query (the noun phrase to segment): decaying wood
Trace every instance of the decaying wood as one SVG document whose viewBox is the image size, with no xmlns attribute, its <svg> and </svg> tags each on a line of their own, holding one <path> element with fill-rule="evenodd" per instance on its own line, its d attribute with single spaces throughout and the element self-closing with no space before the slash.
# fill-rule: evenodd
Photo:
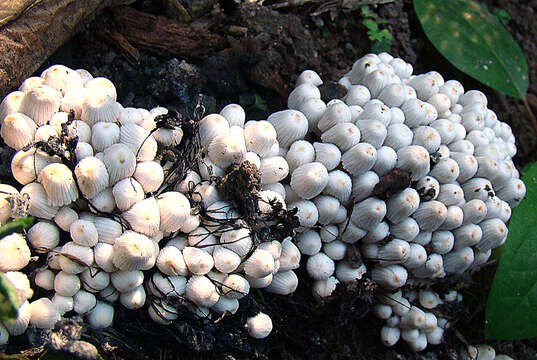
<svg viewBox="0 0 537 360">
<path fill-rule="evenodd" d="M 188 24 L 146 13 L 127 7 L 119 7 L 114 9 L 113 14 L 114 23 L 118 32 L 122 34 L 129 42 L 135 46 L 163 56 L 177 56 L 189 58 L 194 58 L 224 48 L 227 43 L 223 37 L 210 31 L 207 27 L 202 24 Z"/>
<path fill-rule="evenodd" d="M 16 19 L 32 7 L 38 4 L 42 0 L 0 0 L 0 27 L 1 27 L 12 21 Z"/>
<path fill-rule="evenodd" d="M 45 0 L 35 1 L 17 0 L 17 4 L 11 0 L 0 1 L 0 6 L 6 5 L 5 12 L 1 13 L 0 19 L 5 19 L 5 25 L 0 28 L 0 48 L 2 52 L 0 59 L 0 93 L 2 97 L 8 92 L 17 88 L 21 81 L 37 70 L 42 63 L 58 48 L 79 31 L 91 20 L 100 9 L 109 6 L 128 3 L 130 1 L 120 0 Z"/>
<path fill-rule="evenodd" d="M 107 42 L 111 46 L 115 47 L 127 60 L 130 64 L 134 66 L 139 64 L 140 58 L 140 54 L 138 50 L 122 35 L 116 31 L 111 31 L 107 29 L 102 29 L 98 35 Z"/>
</svg>

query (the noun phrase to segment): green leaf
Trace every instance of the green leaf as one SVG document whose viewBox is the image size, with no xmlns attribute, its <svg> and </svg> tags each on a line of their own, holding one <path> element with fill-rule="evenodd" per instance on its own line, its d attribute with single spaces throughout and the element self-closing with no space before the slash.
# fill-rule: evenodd
<svg viewBox="0 0 537 360">
<path fill-rule="evenodd" d="M 6 320 L 13 319 L 17 317 L 17 311 L 20 306 L 17 295 L 16 290 L 12 283 L 5 277 L 4 273 L 0 273 L 0 320 Z"/>
<path fill-rule="evenodd" d="M 369 6 L 367 5 L 365 5 L 361 7 L 361 16 L 365 18 L 373 18 L 373 19 L 377 18 L 377 15 L 373 12 L 371 10 Z"/>
<path fill-rule="evenodd" d="M 15 232 L 20 232 L 32 225 L 34 218 L 32 217 L 26 217 L 24 218 L 20 218 L 12 221 L 5 224 L 0 227 L 0 239 Z"/>
<path fill-rule="evenodd" d="M 392 40 L 387 38 L 383 38 L 382 40 L 374 43 L 371 47 L 371 52 L 378 54 L 384 52 L 390 52 L 392 43 Z"/>
<path fill-rule="evenodd" d="M 492 12 L 499 20 L 504 26 L 511 20 L 511 16 L 504 10 L 502 9 L 494 8 Z"/>
<path fill-rule="evenodd" d="M 262 97 L 257 94 L 255 94 L 255 101 L 253 105 L 254 107 L 255 108 L 259 110 L 266 111 L 267 109 L 267 105 L 265 101 Z"/>
<path fill-rule="evenodd" d="M 362 23 L 366 28 L 370 30 L 368 33 L 369 34 L 370 32 L 374 32 L 378 31 L 378 26 L 376 22 L 372 20 L 368 19 L 364 19 L 362 22 Z M 370 34 L 369 36 L 371 36 Z"/>
<path fill-rule="evenodd" d="M 528 69 L 526 60 L 518 45 L 497 18 L 476 2 L 472 0 L 413 0 L 414 7 L 426 35 L 439 52 L 451 62 L 455 67 L 488 86 L 515 97 L 524 99 L 528 86 Z"/>
<path fill-rule="evenodd" d="M 518 207 L 514 209 L 510 223 L 508 236 L 492 286 L 486 310 L 485 336 L 489 338 L 502 339 L 513 339 L 528 338 L 537 336 L 537 219 L 535 215 L 537 211 L 537 163 L 533 165 L 523 178 L 527 188 L 526 197 Z"/>
</svg>

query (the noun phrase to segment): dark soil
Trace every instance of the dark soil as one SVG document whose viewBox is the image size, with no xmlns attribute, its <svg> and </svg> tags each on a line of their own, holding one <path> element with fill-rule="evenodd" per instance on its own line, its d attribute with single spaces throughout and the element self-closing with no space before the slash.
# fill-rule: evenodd
<svg viewBox="0 0 537 360">
<path fill-rule="evenodd" d="M 319 2 L 271 10 L 269 0 L 263 7 L 239 6 L 232 0 L 200 1 L 215 5 L 197 11 L 199 19 L 227 40 L 226 48 L 193 58 L 157 55 L 140 49 L 140 62 L 136 64 L 97 33 L 118 28 L 111 13 L 105 12 L 86 30 L 55 53 L 41 68 L 57 63 L 89 70 L 92 74 L 109 78 L 117 87 L 119 100 L 123 105 L 148 108 L 160 105 L 175 109 L 189 117 L 200 93 L 207 112 L 214 112 L 231 102 L 244 104 L 249 119 L 264 119 L 269 113 L 285 108 L 287 95 L 298 74 L 305 69 L 315 69 L 324 80 L 336 80 L 347 71 L 355 60 L 369 51 L 371 46 L 361 22 L 360 10 L 345 12 L 337 8 L 316 17 L 309 15 L 319 9 Z M 386 349 L 379 342 L 380 322 L 368 314 L 375 287 L 367 281 L 348 288 L 340 288 L 332 298 L 320 303 L 312 298 L 309 279 L 303 270 L 299 271 L 299 287 L 295 294 L 286 298 L 255 291 L 246 299 L 242 299 L 238 315 L 223 318 L 218 324 L 191 320 L 168 327 L 158 326 L 148 319 L 146 310 L 135 312 L 117 309 L 114 329 L 98 332 L 88 329 L 81 338 L 94 344 L 105 358 L 115 359 L 252 358 L 273 359 L 459 359 L 457 352 L 467 344 L 483 343 L 484 307 L 496 265 L 492 264 L 470 278 L 461 280 L 467 305 L 454 310 L 455 330 L 448 333 L 445 345 L 428 347 L 423 353 L 414 354 L 402 342 L 392 349 Z M 416 73 L 437 69 L 446 79 L 459 79 L 467 89 L 475 88 L 484 91 L 489 99 L 489 105 L 501 119 L 511 125 L 517 139 L 518 153 L 514 161 L 519 168 L 536 159 L 537 140 L 522 102 L 485 87 L 457 70 L 440 55 L 425 37 L 409 0 L 401 0 L 371 8 L 382 19 L 388 20 L 384 26 L 394 35 L 391 53 L 412 63 Z M 537 1 L 487 0 L 488 9 L 503 8 L 512 17 L 507 26 L 526 56 L 530 73 L 528 99 L 533 111 L 537 113 L 537 23 L 534 17 Z M 270 314 L 274 322 L 274 331 L 268 339 L 258 341 L 249 339 L 243 326 L 245 318 L 260 309 Z M 516 359 L 537 359 L 537 342 L 525 341 L 489 341 L 499 353 L 506 353 Z M 143 0 L 131 5 L 138 10 L 159 15 L 167 13 L 164 0 Z M 27 339 L 21 338 L 11 344 L 8 353 L 16 353 L 28 347 Z M 38 348 L 24 354 L 34 357 L 41 353 Z M 0 170 L 2 179 L 8 178 L 8 169 Z M 2 149 L 1 158 L 9 159 L 10 153 Z M 190 5 L 197 1 L 183 1 Z M 248 36 L 241 32 L 246 27 Z"/>
</svg>

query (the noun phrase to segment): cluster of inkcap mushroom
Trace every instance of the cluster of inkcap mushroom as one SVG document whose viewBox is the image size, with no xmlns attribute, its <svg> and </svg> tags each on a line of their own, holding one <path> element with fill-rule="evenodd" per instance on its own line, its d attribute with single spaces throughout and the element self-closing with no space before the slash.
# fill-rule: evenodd
<svg viewBox="0 0 537 360">
<path fill-rule="evenodd" d="M 309 256 L 306 263 L 308 273 L 315 281 L 313 292 L 322 297 L 330 295 L 338 282 L 351 282 L 361 278 L 367 269 L 373 279 L 385 292 L 380 294 L 373 314 L 387 321 L 381 332 L 382 343 L 391 347 L 402 338 L 414 351 L 421 351 L 429 344 L 439 344 L 449 323 L 435 308 L 443 303 L 463 300 L 456 291 L 439 294 L 431 290 L 430 285 L 447 276 L 461 274 L 486 262 L 492 250 L 505 242 L 508 232 L 505 224 L 511 216 L 511 211 L 524 197 L 526 189 L 511 159 L 516 154 L 515 139 L 509 126 L 498 120 L 495 113 L 487 107 L 487 97 L 478 90 L 465 91 L 457 80 L 445 81 L 437 71 L 413 75 L 413 66 L 400 59 L 384 53 L 366 55 L 354 63 L 351 70 L 337 82 L 347 90 L 344 98 L 323 102 L 319 88 L 323 83 L 316 72 L 303 71 L 288 99 L 288 109 L 271 115 L 268 119 L 277 130 L 282 154 L 287 159 L 291 175 L 285 198 L 288 208 L 297 207 L 303 230 L 296 240 L 303 255 Z"/>
<path fill-rule="evenodd" d="M 322 298 L 330 296 L 339 282 L 354 282 L 368 273 L 383 290 L 372 312 L 387 323 L 381 330 L 382 343 L 392 347 L 401 338 L 417 351 L 441 342 L 449 322 L 433 309 L 445 302 L 462 301 L 456 290 L 441 295 L 429 289 L 435 280 L 472 269 L 486 262 L 492 250 L 505 242 L 511 209 L 524 197 L 525 188 L 510 158 L 517 152 L 510 127 L 498 120 L 481 91 L 465 91 L 457 80 L 445 81 L 437 71 L 413 76 L 411 65 L 386 53 L 365 56 L 338 82 L 348 90 L 344 98 L 323 102 L 318 88 L 323 82 L 314 71 L 303 71 L 288 99 L 288 109 L 274 113 L 265 120 L 247 121 L 242 107 L 232 104 L 199 120 L 199 140 L 203 150 L 197 167 L 167 190 L 169 164 L 155 160 L 158 146 L 180 145 L 183 134 L 180 128 L 156 128 L 156 117 L 167 113 L 166 108 L 144 109 L 124 108 L 117 102 L 114 85 L 105 78 L 94 78 L 87 72 L 56 65 L 27 80 L 0 103 L 1 136 L 16 152 L 11 164 L 14 178 L 23 186 L 21 190 L 2 184 L 1 222 L 22 215 L 26 204 L 28 213 L 38 219 L 25 236 L 16 233 L 0 241 L 0 269 L 16 285 L 22 305 L 17 319 L 0 324 L 4 344 L 8 335 L 21 335 L 28 325 L 50 329 L 61 316 L 81 314 L 93 328 L 112 326 L 115 302 L 129 309 L 147 308 L 150 318 L 165 325 L 181 318 L 174 300 L 187 301 L 192 312 L 206 319 L 213 313 L 236 313 L 240 300 L 254 287 L 285 296 L 295 291 L 299 280 L 294 272 L 304 254 L 306 270 L 314 280 L 313 295 Z M 275 202 L 288 209 L 296 209 L 300 224 L 295 237 L 279 241 L 253 241 L 249 227 L 233 204 L 222 196 L 212 179 L 224 175 L 230 166 L 247 161 L 260 170 L 259 212 L 270 212 Z M 34 294 L 24 270 L 32 255 L 47 256 L 46 266 L 31 274 L 37 287 L 49 290 L 50 296 L 27 302 Z M 255 338 L 267 337 L 273 327 L 269 316 L 262 313 L 247 319 L 247 330 Z M 211 218 L 202 218 L 191 205 L 201 201 Z M 156 267 L 155 271 L 144 280 L 144 272 Z M 395 176 L 397 186 L 385 185 Z"/>
<path fill-rule="evenodd" d="M 180 298 L 199 317 L 210 318 L 212 313 L 236 313 L 239 299 L 249 294 L 249 288 L 264 288 L 275 293 L 288 294 L 295 290 L 298 280 L 292 270 L 298 267 L 300 253 L 290 240 L 265 242 L 257 246 L 250 236 L 250 231 L 230 202 L 221 197 L 212 179 L 220 170 L 246 158 L 257 165 L 267 161 L 269 152 L 279 149 L 275 130 L 265 121 L 244 131 L 245 112 L 239 105 L 229 105 L 219 114 L 209 115 L 200 120 L 200 137 L 206 156 L 200 160 L 199 172 L 191 171 L 171 189 L 165 181 L 173 164 L 161 162 L 155 158 L 159 146 L 179 145 L 183 134 L 181 128 L 156 128 L 157 116 L 168 113 L 164 108 L 151 109 L 123 108 L 116 100 L 116 88 L 106 78 L 94 78 L 85 70 L 74 70 L 55 64 L 40 75 L 24 81 L 18 90 L 9 94 L 0 104 L 1 135 L 5 143 L 17 151 L 11 162 L 12 175 L 22 186 L 20 192 L 10 185 L 1 185 L 1 222 L 28 214 L 38 219 L 25 235 L 15 233 L 0 241 L 0 268 L 17 289 L 21 306 L 16 320 L 6 321 L 0 327 L 4 345 L 9 335 L 21 335 L 29 325 L 39 328 L 51 328 L 62 316 L 81 315 L 94 328 L 111 327 L 114 316 L 114 304 L 118 302 L 128 309 L 141 309 L 147 301 L 149 316 L 156 322 L 168 324 L 180 317 L 173 301 Z M 248 319 L 248 332 L 255 338 L 267 337 L 272 328 L 271 318 L 261 313 Z M 28 275 L 20 271 L 41 256 L 44 264 L 30 275 L 36 286 L 50 295 L 34 300 Z M 260 211 L 268 211 L 268 201 L 273 198 L 283 201 L 283 197 L 268 190 L 259 192 Z M 210 221 L 201 217 L 191 206 L 192 199 L 197 204 L 202 203 Z M 288 174 L 265 174 L 274 186 Z M 266 134 L 272 131 L 272 138 L 256 138 L 257 132 Z M 149 276 L 143 273 L 156 267 Z"/>
</svg>

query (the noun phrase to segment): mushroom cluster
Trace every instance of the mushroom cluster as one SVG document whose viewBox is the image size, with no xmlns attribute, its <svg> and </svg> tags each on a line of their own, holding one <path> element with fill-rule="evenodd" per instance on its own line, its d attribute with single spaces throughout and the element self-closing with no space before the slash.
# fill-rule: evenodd
<svg viewBox="0 0 537 360">
<path fill-rule="evenodd" d="M 339 80 L 338 85 L 345 88 L 346 94 L 340 99 L 321 99 L 323 82 L 317 73 L 308 69 L 299 75 L 295 88 L 288 97 L 288 109 L 271 114 L 267 120 L 274 125 L 281 148 L 280 153 L 289 163 L 290 181 L 285 186 L 285 201 L 289 209 L 297 207 L 301 228 L 296 240 L 301 253 L 307 256 L 306 269 L 312 279 L 314 295 L 324 297 L 331 295 L 338 282 L 354 282 L 367 272 L 383 291 L 373 313 L 387 321 L 381 332 L 382 343 L 391 347 L 401 338 L 416 351 L 422 351 L 428 344 L 439 344 L 449 322 L 432 310 L 446 302 L 461 301 L 461 295 L 454 291 L 441 294 L 432 291 L 430 286 L 448 276 L 461 274 L 486 262 L 492 250 L 505 242 L 508 230 L 505 224 L 511 216 L 511 211 L 524 197 L 526 189 L 511 159 L 516 154 L 515 139 L 509 126 L 499 120 L 494 112 L 487 108 L 487 99 L 481 91 L 465 90 L 457 80 L 446 80 L 436 71 L 413 75 L 413 66 L 386 53 L 365 55 L 354 63 L 352 69 Z"/>
<path fill-rule="evenodd" d="M 338 83 L 347 93 L 340 99 L 321 99 L 324 83 L 315 71 L 303 71 L 288 99 L 288 109 L 271 114 L 266 120 L 248 120 L 240 105 L 230 104 L 219 113 L 183 122 L 178 114 L 161 107 L 151 109 L 125 108 L 117 102 L 115 86 L 106 78 L 93 78 L 88 72 L 54 64 L 40 75 L 26 80 L 0 103 L 1 136 L 6 144 L 17 151 L 11 162 L 13 177 L 23 186 L 20 191 L 8 185 L 0 185 L 0 223 L 29 214 L 38 219 L 25 235 L 13 234 L 0 241 L 0 269 L 16 287 L 21 305 L 17 319 L 0 324 L 0 339 L 6 344 L 9 335 L 21 335 L 29 325 L 49 329 L 63 316 L 82 315 L 92 327 L 103 328 L 113 324 L 115 303 L 132 310 L 146 306 L 150 318 L 163 325 L 183 318 L 181 311 L 189 311 L 199 319 L 209 319 L 214 314 L 234 314 L 251 288 L 262 288 L 271 293 L 286 295 L 293 293 L 299 284 L 295 271 L 302 262 L 313 281 L 313 295 L 321 299 L 331 296 L 338 283 L 352 283 L 367 275 L 381 288 L 372 312 L 386 323 L 380 333 L 383 344 L 391 347 L 402 338 L 416 352 L 441 342 L 449 322 L 438 307 L 445 303 L 463 301 L 455 289 L 443 292 L 433 291 L 432 286 L 448 276 L 457 276 L 486 262 L 493 249 L 505 243 L 511 210 L 525 196 L 525 187 L 511 159 L 517 153 L 510 127 L 498 120 L 481 91 L 466 91 L 457 80 L 445 81 L 437 71 L 414 75 L 412 65 L 384 53 L 364 55 Z M 244 327 L 253 338 L 267 337 L 273 328 L 270 316 L 260 312 L 248 318 Z M 30 278 L 45 296 L 30 302 L 33 295 Z M 34 271 L 26 271 L 30 262 L 42 265 Z"/>
<path fill-rule="evenodd" d="M 239 305 L 238 299 L 248 295 L 250 288 L 265 288 L 273 293 L 288 294 L 295 291 L 298 281 L 294 271 L 300 262 L 300 252 L 291 240 L 258 235 L 262 226 L 255 229 L 217 187 L 219 178 L 227 168 L 241 163 L 254 164 L 264 185 L 253 194 L 260 218 L 269 222 L 274 209 L 286 210 L 280 181 L 289 174 L 285 158 L 275 156 L 279 149 L 275 128 L 267 121 L 252 122 L 244 128 L 245 112 L 239 105 L 228 105 L 218 114 L 210 114 L 194 123 L 197 130 L 191 143 L 199 145 L 199 162 L 180 175 L 173 160 L 160 155 L 182 147 L 183 135 L 178 116 L 161 107 L 151 109 L 125 108 L 117 102 L 115 86 L 106 78 L 93 78 L 86 70 L 73 70 L 61 65 L 53 65 L 39 76 L 26 79 L 17 91 L 10 93 L 0 104 L 1 136 L 6 144 L 16 150 L 11 163 L 13 178 L 23 186 L 20 191 L 9 185 L 0 185 L 1 223 L 29 214 L 37 219 L 26 235 L 16 233 L 0 240 L 0 269 L 18 290 L 21 306 L 16 320 L 3 322 L 0 326 L 4 345 L 9 335 L 21 335 L 27 327 L 50 328 L 63 316 L 80 315 L 94 328 L 112 326 L 116 302 L 128 309 L 140 309 L 147 302 L 148 315 L 157 323 L 168 324 L 179 317 L 179 310 L 185 308 L 200 318 L 210 318 L 211 312 L 235 314 Z M 273 327 L 269 315 L 260 313 L 248 319 L 245 325 L 250 335 L 256 338 L 266 337 Z M 33 294 L 28 275 L 22 272 L 31 261 L 43 265 L 32 271 L 30 277 L 46 296 L 29 302 Z"/>
</svg>

